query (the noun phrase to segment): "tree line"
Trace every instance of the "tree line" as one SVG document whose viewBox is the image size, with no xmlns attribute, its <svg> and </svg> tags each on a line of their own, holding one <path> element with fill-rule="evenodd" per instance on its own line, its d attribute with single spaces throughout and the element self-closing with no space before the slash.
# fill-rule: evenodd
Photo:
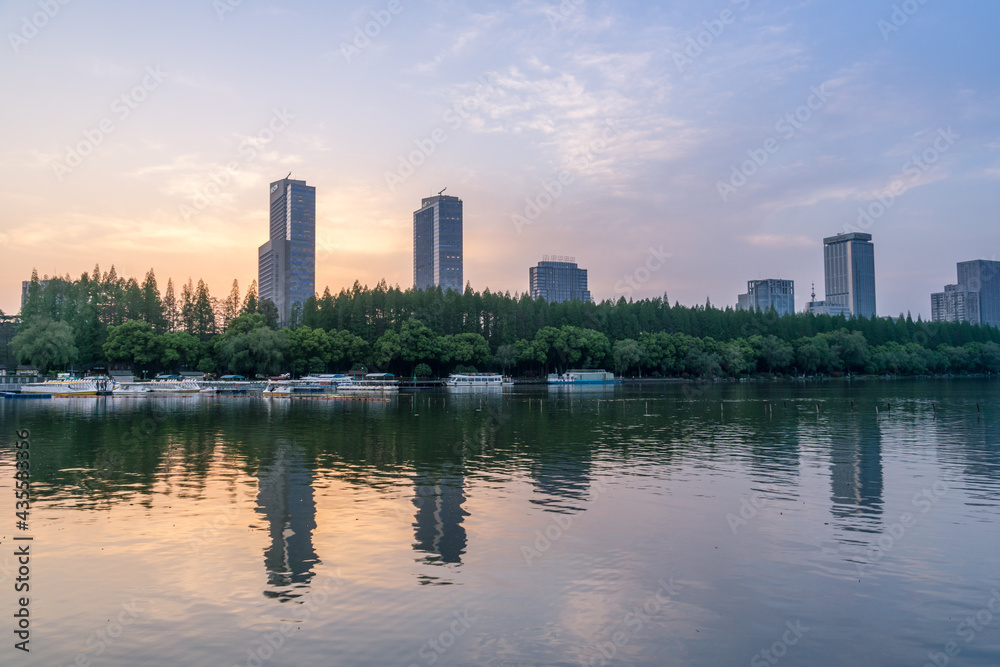
<svg viewBox="0 0 1000 667">
<path fill-rule="evenodd" d="M 34 271 L 22 311 L 20 328 L 11 345 L 19 361 L 45 370 L 70 367 L 87 368 L 115 363 L 150 372 L 186 370 L 251 375 L 285 372 L 300 374 L 363 368 L 405 375 L 443 375 L 456 371 L 490 370 L 529 376 L 582 367 L 608 368 L 622 374 L 667 377 L 736 377 L 757 374 L 904 374 L 1000 372 L 1000 330 L 992 327 L 914 320 L 908 315 L 897 318 L 852 318 L 738 310 L 728 307 L 671 305 L 666 296 L 641 300 L 550 303 L 521 294 L 471 290 L 405 289 L 379 282 L 373 289 L 356 283 L 334 295 L 329 289 L 293 309 L 289 322 L 280 327 L 276 305 L 258 297 L 255 281 L 242 296 L 235 279 L 227 297 L 213 298 L 205 282 L 189 280 L 177 291 L 171 279 L 161 293 L 152 269 L 141 282 L 96 267 L 91 274 L 40 279 Z"/>
</svg>

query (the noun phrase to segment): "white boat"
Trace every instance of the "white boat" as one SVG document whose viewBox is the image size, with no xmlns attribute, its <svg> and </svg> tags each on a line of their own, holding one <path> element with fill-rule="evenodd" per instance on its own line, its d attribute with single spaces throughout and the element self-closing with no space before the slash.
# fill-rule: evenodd
<svg viewBox="0 0 1000 667">
<path fill-rule="evenodd" d="M 192 380 L 155 380 L 146 383 L 152 395 L 175 394 L 188 394 L 199 393 L 200 389 L 197 382 Z"/>
<path fill-rule="evenodd" d="M 451 374 L 445 382 L 445 386 L 450 389 L 466 389 L 474 391 L 483 390 L 483 391 L 499 389 L 514 385 L 511 379 L 501 375 L 490 373 L 476 373 L 474 374 Z"/>
<path fill-rule="evenodd" d="M 262 393 L 264 397 L 271 397 L 286 398 L 291 397 L 292 393 L 291 380 L 269 380 L 265 386 Z"/>
<path fill-rule="evenodd" d="M 53 396 L 96 396 L 98 392 L 98 388 L 94 382 L 87 380 L 58 379 L 39 383 L 33 383 L 21 385 L 20 392 L 26 394 L 45 394 Z"/>
<path fill-rule="evenodd" d="M 360 380 L 353 380 L 348 384 L 344 384 L 337 389 L 338 393 L 356 393 L 361 392 L 368 393 L 372 392 L 383 393 L 398 393 L 399 389 L 398 382 L 393 374 L 387 373 L 369 373 Z"/>
<path fill-rule="evenodd" d="M 149 383 L 145 382 L 116 382 L 112 387 L 112 396 L 147 396 L 150 392 Z"/>
<path fill-rule="evenodd" d="M 589 385 L 616 384 L 624 382 L 622 378 L 616 378 L 613 374 L 602 369 L 597 370 L 593 369 L 584 369 L 580 370 L 570 370 L 561 375 L 553 374 L 549 374 L 547 381 L 551 385 Z"/>
<path fill-rule="evenodd" d="M 317 383 L 323 386 L 329 386 L 338 389 L 341 387 L 350 386 L 353 382 L 351 377 L 341 374 L 323 374 L 319 375 L 302 377 L 299 381 Z"/>
</svg>

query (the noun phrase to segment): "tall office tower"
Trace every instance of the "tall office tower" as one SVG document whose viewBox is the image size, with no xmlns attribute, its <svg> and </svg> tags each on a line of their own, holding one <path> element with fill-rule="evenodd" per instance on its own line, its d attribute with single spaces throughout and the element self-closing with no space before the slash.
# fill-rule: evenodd
<svg viewBox="0 0 1000 667">
<path fill-rule="evenodd" d="M 779 316 L 783 316 L 787 314 L 794 314 L 795 310 L 794 281 L 777 279 L 748 280 L 748 293 L 739 295 L 737 308 L 744 310 L 753 310 L 768 311 L 773 307 Z"/>
<path fill-rule="evenodd" d="M 963 285 L 947 285 L 944 292 L 931 294 L 932 310 L 932 321 L 939 322 L 968 322 L 974 324 L 980 324 L 980 314 L 979 310 L 980 298 L 979 293 L 968 289 Z"/>
<path fill-rule="evenodd" d="M 965 289 L 979 294 L 979 317 L 982 324 L 1000 327 L 1000 261 L 979 260 L 957 263 L 958 277 L 958 284 Z"/>
<path fill-rule="evenodd" d="M 307 185 L 305 181 L 291 180 L 286 178 L 270 184 L 270 240 L 260 247 L 258 255 L 259 265 L 258 290 L 259 300 L 268 299 L 276 305 L 281 323 L 288 324 L 295 304 L 302 305 L 315 294 L 315 188 Z"/>
<path fill-rule="evenodd" d="M 825 303 L 832 306 L 846 306 L 853 317 L 874 317 L 876 313 L 876 301 L 874 251 L 871 235 L 866 233 L 848 233 L 824 239 L 824 249 L 826 293 Z"/>
<path fill-rule="evenodd" d="M 591 301 L 591 294 L 588 288 L 587 270 L 579 268 L 573 257 L 550 256 L 546 255 L 537 266 L 529 268 L 529 277 L 530 295 L 533 300 L 541 298 L 551 303 L 558 303 L 572 300 Z"/>
<path fill-rule="evenodd" d="M 464 291 L 463 268 L 463 203 L 461 198 L 439 194 L 422 200 L 421 208 L 414 213 L 413 222 L 414 288 L 421 289 L 438 286 L 445 290 L 450 289 L 460 292 Z"/>
</svg>

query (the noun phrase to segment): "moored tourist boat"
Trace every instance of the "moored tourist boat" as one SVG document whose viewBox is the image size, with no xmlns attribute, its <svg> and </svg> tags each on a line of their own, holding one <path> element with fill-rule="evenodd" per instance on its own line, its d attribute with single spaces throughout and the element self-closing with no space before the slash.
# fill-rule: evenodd
<svg viewBox="0 0 1000 667">
<path fill-rule="evenodd" d="M 116 382 L 112 387 L 112 396 L 118 397 L 135 396 L 148 396 L 151 392 L 148 382 Z"/>
<path fill-rule="evenodd" d="M 97 396 L 98 389 L 94 382 L 87 380 L 60 379 L 22 385 L 20 391 L 24 394 L 43 394 L 62 397 L 75 396 Z"/>
<path fill-rule="evenodd" d="M 561 375 L 553 374 L 549 374 L 547 381 L 549 385 L 597 385 L 616 384 L 624 382 L 622 378 L 616 378 L 613 374 L 602 369 L 581 369 L 577 370 L 570 370 Z"/>
<path fill-rule="evenodd" d="M 171 394 L 190 394 L 199 393 L 200 389 L 197 382 L 192 380 L 174 380 L 154 380 L 145 384 L 150 388 L 150 393 L 154 395 Z"/>
<path fill-rule="evenodd" d="M 262 395 L 266 397 L 287 398 L 292 396 L 292 390 L 291 381 L 282 379 L 273 379 L 268 381 L 263 390 Z"/>
<path fill-rule="evenodd" d="M 338 392 L 349 393 L 361 392 L 398 393 L 399 389 L 398 381 L 392 373 L 370 373 L 365 375 L 363 379 L 357 380 L 353 380 L 349 383 L 338 387 Z"/>
<path fill-rule="evenodd" d="M 477 391 L 499 390 L 507 386 L 512 386 L 512 381 L 508 378 L 504 376 L 492 373 L 473 373 L 471 374 L 451 374 L 445 382 L 445 386 L 450 389 Z"/>
</svg>

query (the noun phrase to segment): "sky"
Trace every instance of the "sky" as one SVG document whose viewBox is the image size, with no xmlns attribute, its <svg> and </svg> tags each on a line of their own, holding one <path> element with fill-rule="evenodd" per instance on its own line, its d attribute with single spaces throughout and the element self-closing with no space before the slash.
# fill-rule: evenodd
<svg viewBox="0 0 1000 667">
<path fill-rule="evenodd" d="M 874 235 L 879 315 L 930 315 L 930 294 L 956 281 L 956 261 L 1000 258 L 1000 39 L 1000 5 L 993 0 L 804 0 L 687 0 L 672 2 L 378 0 L 371 2 L 185 0 L 163 3 L 6 0 L 0 6 L 0 78 L 6 86 L 0 117 L 0 311 L 18 312 L 21 282 L 32 273 L 75 277 L 98 266 L 141 279 L 152 267 L 161 286 L 204 278 L 215 297 L 226 297 L 235 277 L 243 292 L 257 273 L 257 248 L 268 239 L 268 184 L 290 173 L 317 189 L 317 292 L 368 283 L 412 285 L 412 215 L 422 199 L 443 190 L 464 200 L 465 278 L 476 290 L 526 292 L 529 268 L 546 255 L 572 256 L 587 270 L 594 299 L 667 297 L 685 304 L 734 305 L 751 278 L 794 279 L 797 309 L 803 309 L 813 283 L 823 299 L 822 238 L 858 230 Z"/>
</svg>

